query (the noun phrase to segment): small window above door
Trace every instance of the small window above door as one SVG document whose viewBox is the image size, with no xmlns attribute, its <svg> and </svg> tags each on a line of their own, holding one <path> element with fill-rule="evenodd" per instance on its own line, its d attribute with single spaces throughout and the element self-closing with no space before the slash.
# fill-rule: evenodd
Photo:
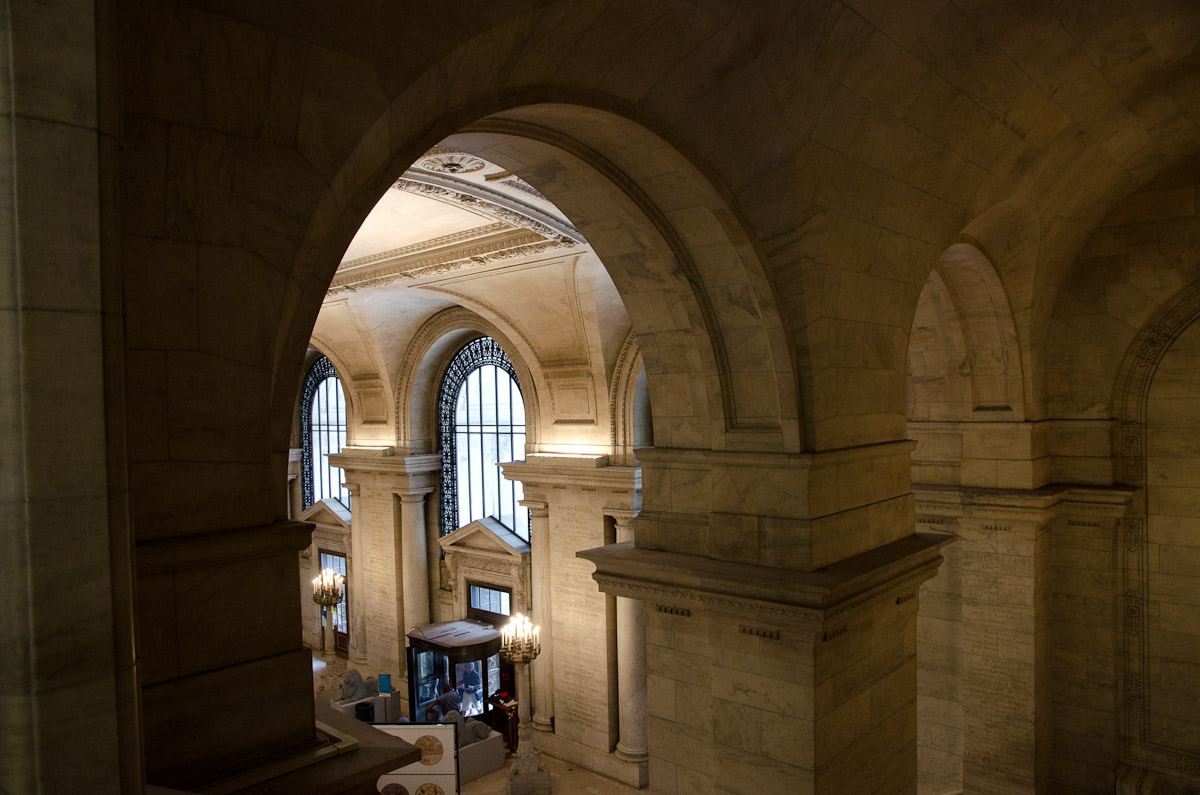
<svg viewBox="0 0 1200 795">
<path fill-rule="evenodd" d="M 470 584 L 470 598 L 468 615 L 472 618 L 494 624 L 506 617 L 511 616 L 511 590 L 503 589 L 484 585 Z"/>
</svg>

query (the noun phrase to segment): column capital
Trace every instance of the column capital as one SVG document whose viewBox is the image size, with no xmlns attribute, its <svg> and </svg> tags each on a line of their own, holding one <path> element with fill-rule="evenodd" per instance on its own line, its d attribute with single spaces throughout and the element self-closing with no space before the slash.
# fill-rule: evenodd
<svg viewBox="0 0 1200 795">
<path fill-rule="evenodd" d="M 432 487 L 402 491 L 394 491 L 393 493 L 400 498 L 403 503 L 412 503 L 423 502 L 433 491 Z"/>
<path fill-rule="evenodd" d="M 549 505 L 546 501 L 530 500 L 520 500 L 519 504 L 529 509 L 531 516 L 535 518 L 543 518 L 548 517 L 549 509 Z"/>
</svg>

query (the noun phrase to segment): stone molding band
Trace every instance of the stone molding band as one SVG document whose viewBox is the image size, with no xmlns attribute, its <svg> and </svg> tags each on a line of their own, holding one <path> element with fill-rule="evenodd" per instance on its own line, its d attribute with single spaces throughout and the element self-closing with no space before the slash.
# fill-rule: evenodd
<svg viewBox="0 0 1200 795">
<path fill-rule="evenodd" d="M 748 616 L 753 615 L 783 619 L 807 625 L 815 631 L 827 619 L 844 614 L 873 601 L 913 586 L 934 576 L 942 560 L 940 548 L 953 540 L 953 536 L 918 533 L 814 572 L 714 560 L 705 556 L 634 548 L 632 541 L 579 552 L 577 556 L 592 561 L 597 568 L 593 576 L 603 592 L 674 607 L 725 610 Z"/>
</svg>

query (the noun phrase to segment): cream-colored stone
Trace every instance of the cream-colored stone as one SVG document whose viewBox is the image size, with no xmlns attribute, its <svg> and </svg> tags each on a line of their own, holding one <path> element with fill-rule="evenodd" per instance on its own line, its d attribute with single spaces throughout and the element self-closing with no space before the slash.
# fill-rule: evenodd
<svg viewBox="0 0 1200 795">
<path fill-rule="evenodd" d="M 612 542 L 604 509 L 642 510 L 633 549 L 694 556 L 683 569 L 729 591 L 675 605 L 652 568 L 640 573 L 646 604 L 648 661 L 685 667 L 700 683 L 671 702 L 707 717 L 714 668 L 792 684 L 881 681 L 861 719 L 811 731 L 828 764 L 805 774 L 793 757 L 726 746 L 679 714 L 650 728 L 650 787 L 666 792 L 803 790 L 1112 792 L 1138 660 L 1147 659 L 1148 729 L 1171 748 L 1152 761 L 1192 788 L 1197 734 L 1175 710 L 1193 687 L 1186 669 L 1163 670 L 1194 647 L 1181 613 L 1192 606 L 1196 358 L 1184 351 L 1197 271 L 1195 150 L 1200 120 L 1187 97 L 1198 18 L 1192 5 L 1159 1 L 1098 6 L 913 3 L 610 4 L 599 0 L 489 8 L 456 2 L 439 8 L 369 1 L 337 15 L 177 4 L 8 3 L 0 12 L 0 153 L 11 189 L 0 203 L 2 333 L 9 582 L 13 725 L 0 734 L 0 766 L 15 792 L 73 788 L 134 789 L 178 751 L 212 772 L 301 740 L 303 677 L 270 669 L 272 712 L 226 671 L 249 671 L 293 626 L 297 576 L 221 564 L 212 574 L 214 592 L 249 575 L 290 607 L 216 629 L 156 580 L 195 577 L 192 553 L 168 573 L 136 573 L 135 559 L 173 538 L 217 539 L 289 516 L 285 470 L 305 345 L 327 346 L 349 385 L 352 440 L 413 453 L 436 452 L 436 382 L 449 350 L 475 332 L 501 336 L 519 365 L 530 418 L 526 451 L 603 455 L 632 468 L 629 414 L 649 399 L 656 450 L 765 456 L 761 462 L 646 463 L 646 491 L 572 482 L 538 497 L 577 510 L 547 523 L 556 674 L 572 697 L 554 739 L 578 764 L 609 765 L 616 708 L 613 611 L 574 552 Z M 439 140 L 521 176 L 537 193 L 508 185 L 512 198 L 565 219 L 588 241 L 504 259 L 463 239 L 441 245 L 423 275 L 343 292 L 345 324 L 317 311 L 346 248 L 378 199 Z M 790 579 L 817 584 L 913 541 L 912 483 L 960 490 L 922 515 L 919 527 L 963 536 L 919 618 L 917 588 L 890 596 L 904 619 L 839 623 L 822 605 L 820 642 L 800 643 L 778 612 Z M 379 575 L 363 651 L 398 666 L 405 611 L 443 616 L 457 609 L 430 554 L 406 559 L 396 541 L 396 501 L 362 483 L 357 563 Z M 86 638 L 86 686 L 56 687 L 57 648 Z M 892 679 L 869 662 L 876 648 L 922 662 Z M 922 671 L 960 722 L 928 722 Z M 485 205 L 443 195 L 431 205 L 496 224 Z M 168 694 L 158 672 L 189 665 L 206 669 Z M 1144 485 L 1123 522 L 1112 485 Z M 416 344 L 427 318 L 457 309 L 456 321 Z M 55 732 L 83 716 L 90 740 L 67 743 Z M 228 738 L 197 708 L 215 691 Z M 1021 677 L 972 681 L 960 664 Z M 883 449 L 904 439 L 909 419 L 918 452 Z M 184 661 L 169 647 L 178 634 L 195 643 Z M 982 696 L 999 687 L 1021 696 L 1020 704 Z M 1010 528 L 1042 511 L 1036 532 Z M 1032 704 L 1032 724 L 1005 719 Z M 171 616 L 186 606 L 194 635 Z M 1060 498 L 1066 485 L 1104 487 Z M 82 624 L 112 628 L 115 645 Z M 938 732 L 963 729 L 961 749 Z M 583 247 L 591 265 L 565 264 Z M 411 505 L 400 528 L 421 522 Z"/>
</svg>

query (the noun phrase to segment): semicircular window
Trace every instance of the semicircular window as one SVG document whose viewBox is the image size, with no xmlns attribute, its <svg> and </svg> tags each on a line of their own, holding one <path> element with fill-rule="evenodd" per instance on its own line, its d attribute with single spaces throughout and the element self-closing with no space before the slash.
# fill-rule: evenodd
<svg viewBox="0 0 1200 795">
<path fill-rule="evenodd" d="M 310 368 L 303 385 L 300 410 L 302 453 L 301 471 L 303 510 L 322 499 L 335 499 L 350 508 L 349 493 L 342 483 L 342 469 L 329 464 L 327 455 L 338 453 L 347 442 L 346 402 L 340 382 L 329 359 L 322 356 Z"/>
<path fill-rule="evenodd" d="M 499 344 L 489 336 L 472 340 L 455 355 L 442 382 L 438 403 L 442 462 L 441 534 L 445 535 L 474 520 L 492 516 L 527 542 L 529 539 L 529 510 L 519 504 L 523 496 L 521 483 L 505 480 L 498 464 L 524 458 L 526 419 L 521 390 L 513 365 Z"/>
</svg>

